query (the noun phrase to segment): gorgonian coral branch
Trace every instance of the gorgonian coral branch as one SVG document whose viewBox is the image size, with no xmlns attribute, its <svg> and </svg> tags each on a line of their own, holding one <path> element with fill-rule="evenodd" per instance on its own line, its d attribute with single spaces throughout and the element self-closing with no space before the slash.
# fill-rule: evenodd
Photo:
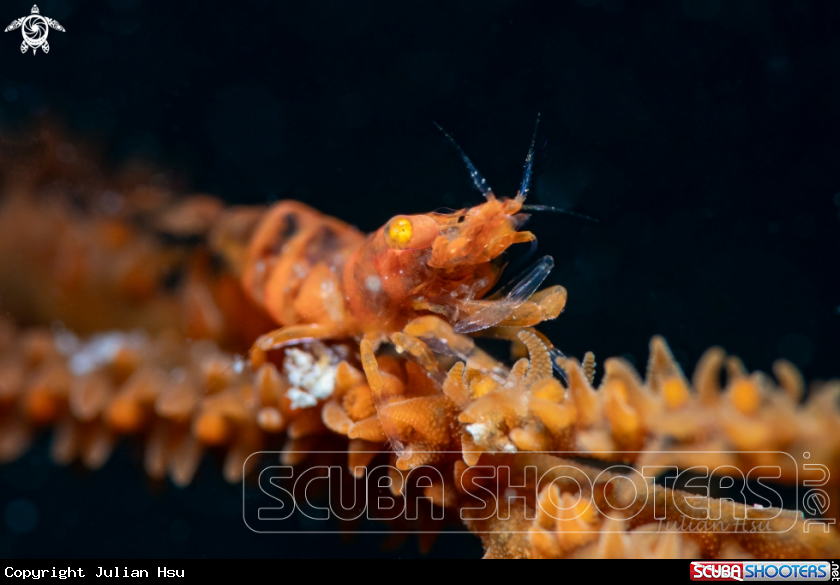
<svg viewBox="0 0 840 585">
<path fill-rule="evenodd" d="M 151 476 L 189 484 L 205 451 L 220 455 L 225 479 L 237 483 L 259 459 L 250 455 L 277 444 L 284 449 L 284 464 L 305 466 L 326 442 L 343 441 L 350 473 L 361 478 L 380 454 L 390 460 L 391 490 L 397 496 L 418 489 L 438 507 L 461 513 L 469 528 L 482 536 L 489 556 L 678 557 L 682 556 L 833 557 L 840 555 L 836 530 L 817 529 L 797 512 L 714 499 L 659 485 L 671 469 L 707 468 L 711 477 L 741 475 L 746 482 L 754 469 L 778 468 L 775 480 L 790 484 L 819 480 L 840 458 L 840 381 L 818 385 L 806 397 L 800 373 L 786 361 L 774 365 L 775 381 L 713 348 L 701 359 L 690 384 L 661 338 L 654 338 L 644 379 L 623 359 L 607 359 L 597 388 L 594 355 L 565 359 L 534 326 L 561 313 L 568 298 L 562 286 L 538 289 L 554 264 L 549 256 L 495 294 L 488 295 L 501 276 L 502 255 L 512 244 L 534 240 L 533 233 L 521 231 L 524 195 L 502 200 L 490 192 L 482 205 L 449 213 L 397 216 L 369 236 L 300 203 L 285 201 L 268 208 L 230 208 L 207 195 L 178 199 L 146 177 L 93 178 L 88 172 L 69 177 L 47 157 L 28 167 L 40 170 L 11 183 L 0 213 L 0 284 L 4 306 L 22 323 L 63 323 L 48 330 L 0 322 L 0 461 L 18 457 L 41 427 L 53 428 L 52 458 L 63 465 L 78 458 L 91 469 L 104 464 L 120 437 L 134 437 L 144 444 L 144 466 Z M 475 336 L 509 340 L 520 359 L 510 366 L 483 351 Z M 436 479 L 420 484 L 401 474 L 424 467 L 436 470 Z M 822 486 L 836 490 L 838 479 L 825 476 Z"/>
</svg>

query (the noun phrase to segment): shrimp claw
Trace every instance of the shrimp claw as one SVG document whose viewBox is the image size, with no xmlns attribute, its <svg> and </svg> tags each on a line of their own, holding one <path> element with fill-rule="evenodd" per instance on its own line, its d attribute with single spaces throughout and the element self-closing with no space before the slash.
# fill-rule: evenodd
<svg viewBox="0 0 840 585">
<path fill-rule="evenodd" d="M 505 320 L 537 291 L 554 266 L 554 262 L 552 256 L 545 256 L 534 265 L 524 276 L 521 280 L 514 280 L 501 291 L 503 297 L 498 300 L 488 301 L 488 304 L 471 315 L 457 322 L 454 328 L 456 332 L 464 334 L 474 332 L 494 326 Z M 507 292 L 508 287 L 512 288 Z"/>
</svg>

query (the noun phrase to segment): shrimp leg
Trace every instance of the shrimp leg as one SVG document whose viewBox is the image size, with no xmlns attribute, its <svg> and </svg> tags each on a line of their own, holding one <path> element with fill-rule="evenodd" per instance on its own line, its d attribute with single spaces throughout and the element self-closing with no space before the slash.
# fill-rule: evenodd
<svg viewBox="0 0 840 585">
<path fill-rule="evenodd" d="M 497 323 L 496 327 L 532 327 L 544 321 L 557 318 L 564 308 L 567 300 L 567 290 L 563 287 L 559 285 L 549 287 L 534 294 L 526 301 L 514 309 L 510 316 Z"/>
<path fill-rule="evenodd" d="M 465 309 L 472 305 L 484 305 L 482 308 L 455 324 L 454 330 L 458 333 L 470 333 L 494 326 L 510 318 L 516 310 L 534 295 L 555 264 L 551 256 L 545 256 L 540 260 L 520 279 L 515 280 L 496 294 L 503 297 L 497 300 L 488 300 L 486 304 L 479 302 L 465 303 Z M 541 298 L 537 300 L 546 300 Z"/>
<path fill-rule="evenodd" d="M 294 325 L 277 329 L 261 336 L 256 341 L 255 346 L 263 351 L 268 351 L 299 343 L 306 341 L 311 341 L 329 338 L 334 336 L 338 333 L 335 328 L 328 325 L 320 324 L 303 324 L 301 325 Z"/>
<path fill-rule="evenodd" d="M 507 369 L 489 355 L 476 346 L 472 339 L 458 333 L 445 321 L 435 316 L 425 316 L 414 319 L 407 324 L 403 331 L 407 335 L 422 340 L 430 350 L 441 354 L 453 355 L 464 361 L 469 367 L 486 372 L 500 382 L 504 380 L 508 373 Z"/>
</svg>

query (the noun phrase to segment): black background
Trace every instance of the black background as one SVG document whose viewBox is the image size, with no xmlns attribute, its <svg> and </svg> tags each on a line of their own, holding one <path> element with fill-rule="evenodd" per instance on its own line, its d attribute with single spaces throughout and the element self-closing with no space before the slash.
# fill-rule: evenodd
<svg viewBox="0 0 840 585">
<path fill-rule="evenodd" d="M 133 0 L 40 2 L 41 14 L 59 20 L 68 32 L 49 32 L 50 54 L 20 54 L 20 31 L 0 34 L 0 128 L 7 132 L 25 130 L 44 120 L 60 121 L 74 141 L 98 143 L 112 166 L 137 155 L 153 161 L 187 189 L 213 193 L 235 203 L 297 198 L 370 232 L 395 214 L 471 205 L 480 201 L 455 150 L 431 124 L 435 120 L 454 135 L 499 195 L 515 194 L 537 111 L 542 117 L 532 202 L 566 208 L 598 218 L 597 224 L 566 215 L 540 213 L 529 224 L 557 265 L 548 282 L 569 289 L 567 312 L 543 330 L 568 354 L 623 355 L 643 367 L 650 335 L 663 333 L 687 372 L 706 348 L 716 343 L 741 356 L 749 368 L 768 370 L 774 358 L 788 357 L 811 379 L 840 374 L 840 294 L 837 284 L 840 242 L 840 4 L 831 1 L 691 0 L 641 3 L 618 0 L 550 2 L 476 1 L 439 2 L 303 1 L 202 2 Z M 335 537 L 269 537 L 250 534 L 239 519 L 241 489 L 225 487 L 207 462 L 194 488 L 184 491 L 167 485 L 149 489 L 128 448 L 97 475 L 58 470 L 47 462 L 43 445 L 20 462 L 1 470 L 0 506 L 24 497 L 39 511 L 33 531 L 17 535 L 0 523 L 0 554 L 18 556 L 250 556 L 419 555 L 414 540 L 393 553 L 380 553 L 380 537 L 362 537 L 348 544 Z M 460 533 L 440 540 L 433 555 L 478 556 L 477 539 Z M 30 12 L 28 2 L 6 1 L 0 8 L 0 19 L 9 22 Z"/>
</svg>

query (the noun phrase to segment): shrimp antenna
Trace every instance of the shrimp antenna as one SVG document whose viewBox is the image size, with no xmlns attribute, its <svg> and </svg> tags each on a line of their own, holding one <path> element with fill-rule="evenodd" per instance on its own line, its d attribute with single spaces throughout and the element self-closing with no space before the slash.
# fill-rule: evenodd
<svg viewBox="0 0 840 585">
<path fill-rule="evenodd" d="M 541 205 L 524 205 L 520 208 L 525 211 L 545 211 L 565 214 L 577 217 L 594 222 L 598 222 L 597 219 L 583 214 L 551 206 Z"/>
<path fill-rule="evenodd" d="M 538 128 L 540 117 L 540 113 L 538 113 L 535 125 L 534 132 L 528 153 L 525 160 L 523 177 L 518 195 L 523 202 L 526 198 L 530 187 L 533 165 L 533 157 Z"/>
<path fill-rule="evenodd" d="M 483 176 L 482 176 L 463 150 L 457 143 L 452 136 L 443 129 L 440 125 L 435 122 L 435 126 L 449 139 L 461 155 L 467 167 L 476 188 L 487 198 L 493 196 L 493 192 L 491 187 L 487 183 Z"/>
</svg>

